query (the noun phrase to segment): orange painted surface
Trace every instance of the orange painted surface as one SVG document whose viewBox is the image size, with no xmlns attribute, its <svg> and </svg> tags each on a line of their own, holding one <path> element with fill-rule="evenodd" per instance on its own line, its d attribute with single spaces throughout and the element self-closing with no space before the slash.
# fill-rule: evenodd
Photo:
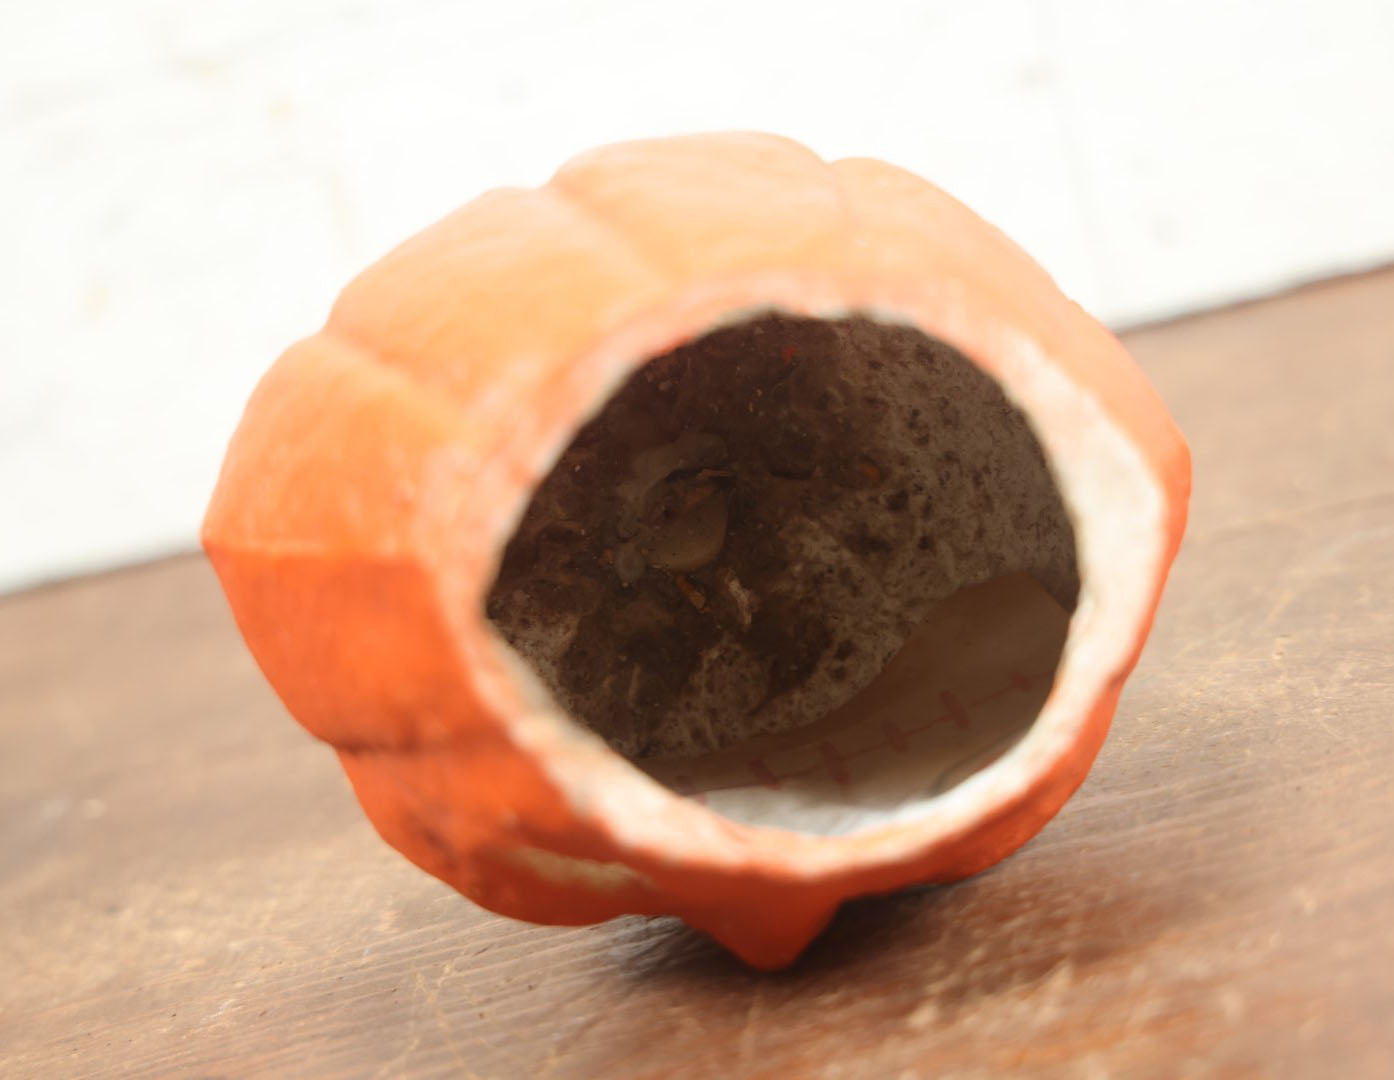
<svg viewBox="0 0 1394 1080">
<path fill-rule="evenodd" d="M 1166 500 L 1165 551 L 1146 610 L 1138 612 L 1132 661 L 1140 650 L 1184 525 L 1190 478 L 1189 453 L 1156 394 L 1111 334 L 1061 294 L 1046 274 L 1000 233 L 929 183 L 879 161 L 823 162 L 800 145 L 768 135 L 734 134 L 647 141 L 596 150 L 568 164 L 541 190 L 500 190 L 482 196 L 388 254 L 345 288 L 323 331 L 291 347 L 262 380 L 233 439 L 203 527 L 203 540 L 249 647 L 290 711 L 314 734 L 336 746 L 359 800 L 385 840 L 486 908 L 532 921 L 581 924 L 626 912 L 677 914 L 762 968 L 787 965 L 849 896 L 971 875 L 1005 856 L 1042 828 L 1084 778 L 1110 723 L 1124 669 L 1084 718 L 1071 751 L 1012 803 L 909 858 L 796 874 L 782 855 L 836 841 L 701 819 L 709 841 L 674 858 L 628 843 L 614 818 L 573 803 L 557 784 L 555 768 L 594 769 L 594 747 L 525 749 L 515 725 L 523 694 L 501 677 L 481 607 L 500 545 L 546 466 L 625 368 L 695 335 L 730 313 L 769 305 L 807 313 L 837 309 L 893 309 L 1007 381 L 994 352 L 1004 333 L 1032 342 L 1100 403 L 1149 467 Z M 597 875 L 540 869 L 532 850 L 602 864 Z M 649 792 L 678 823 L 708 812 L 678 795 Z"/>
</svg>

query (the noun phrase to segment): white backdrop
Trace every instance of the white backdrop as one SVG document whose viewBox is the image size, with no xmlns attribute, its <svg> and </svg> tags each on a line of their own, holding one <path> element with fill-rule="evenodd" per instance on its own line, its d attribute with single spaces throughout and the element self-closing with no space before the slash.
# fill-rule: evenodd
<svg viewBox="0 0 1394 1080">
<path fill-rule="evenodd" d="M 1176 0 L 1162 5 L 1093 0 L 735 2 L 351 0 L 8 0 L 0 15 L 0 590 L 190 546 L 226 440 L 253 382 L 286 343 L 318 327 L 337 290 L 353 272 L 397 241 L 490 185 L 541 182 L 570 153 L 613 139 L 706 129 L 757 128 L 787 133 L 827 156 L 866 154 L 894 160 L 940 183 L 1012 234 L 1080 301 L 1116 326 L 1167 315 L 1394 258 L 1394 10 L 1389 0 Z"/>
</svg>

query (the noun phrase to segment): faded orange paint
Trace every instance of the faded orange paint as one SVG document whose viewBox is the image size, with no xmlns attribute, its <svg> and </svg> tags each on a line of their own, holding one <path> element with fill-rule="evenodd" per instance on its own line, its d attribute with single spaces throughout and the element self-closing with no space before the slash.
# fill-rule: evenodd
<svg viewBox="0 0 1394 1080">
<path fill-rule="evenodd" d="M 555 770 L 600 774 L 607 751 L 583 740 L 523 738 L 524 693 L 502 669 L 481 607 L 501 544 L 546 466 L 624 371 L 735 313 L 766 305 L 809 314 L 832 309 L 894 310 L 1003 379 L 992 345 L 1004 329 L 1035 344 L 1112 417 L 1149 468 L 1165 499 L 1165 552 L 1145 610 L 1137 611 L 1132 661 L 1140 650 L 1185 523 L 1189 452 L 1155 393 L 1112 336 L 1060 293 L 1048 276 L 1004 236 L 931 184 L 884 163 L 858 159 L 826 164 L 802 146 L 770 135 L 729 134 L 646 141 L 598 149 L 570 163 L 543 189 L 491 191 L 394 250 L 347 286 L 323 330 L 288 350 L 260 383 L 230 446 L 201 534 L 249 647 L 289 710 L 314 734 L 336 746 L 360 802 L 382 836 L 415 863 L 493 911 L 545 923 L 585 923 L 628 912 L 677 914 L 761 968 L 789 964 L 847 897 L 970 875 L 1001 859 L 1042 828 L 1081 782 L 1107 731 L 1124 671 L 1086 712 L 1070 750 L 1014 799 L 949 838 L 887 860 L 796 873 L 789 853 L 850 850 L 857 838 L 825 838 L 732 824 L 676 794 L 644 787 L 641 813 L 702 834 L 678 856 L 628 842 L 620 815 L 567 798 Z M 541 852 L 600 864 L 604 872 L 542 875 L 537 868 L 573 865 L 519 854 Z"/>
</svg>

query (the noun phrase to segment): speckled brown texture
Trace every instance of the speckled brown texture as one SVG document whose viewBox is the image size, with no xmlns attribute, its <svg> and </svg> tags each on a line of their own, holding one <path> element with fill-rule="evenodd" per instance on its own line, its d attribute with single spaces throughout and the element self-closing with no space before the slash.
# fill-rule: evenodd
<svg viewBox="0 0 1394 1080">
<path fill-rule="evenodd" d="M 873 679 L 905 641 L 929 604 L 963 586 L 1018 571 L 1032 572 L 1067 609 L 1078 589 L 1072 529 L 1036 438 L 996 384 L 956 351 L 916 330 L 859 317 L 826 321 L 769 314 L 718 330 L 644 365 L 577 436 L 535 495 L 507 551 L 489 599 L 488 614 L 509 643 L 528 659 L 565 708 L 629 757 L 698 753 L 811 721 L 843 703 Z"/>
</svg>

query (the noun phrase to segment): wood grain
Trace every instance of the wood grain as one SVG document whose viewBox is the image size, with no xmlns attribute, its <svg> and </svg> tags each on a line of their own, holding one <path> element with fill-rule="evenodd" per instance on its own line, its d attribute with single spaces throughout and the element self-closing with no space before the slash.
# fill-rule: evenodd
<svg viewBox="0 0 1394 1080">
<path fill-rule="evenodd" d="M 17 1077 L 122 1075 L 253 1076 L 976 1076 L 1008 1071 L 1067 1076 L 1386 1076 L 1394 1065 L 1394 298 L 1392 270 L 1127 335 L 1194 444 L 1197 480 L 1192 528 L 1145 658 L 1125 694 L 1112 737 L 1085 787 L 1038 839 L 998 868 L 959 885 L 851 904 L 793 971 L 754 975 L 674 921 L 632 919 L 581 929 L 527 927 L 478 911 L 386 849 L 360 815 L 332 756 L 286 718 L 241 646 L 205 563 L 190 557 L 0 600 L 0 1074 Z"/>
</svg>

